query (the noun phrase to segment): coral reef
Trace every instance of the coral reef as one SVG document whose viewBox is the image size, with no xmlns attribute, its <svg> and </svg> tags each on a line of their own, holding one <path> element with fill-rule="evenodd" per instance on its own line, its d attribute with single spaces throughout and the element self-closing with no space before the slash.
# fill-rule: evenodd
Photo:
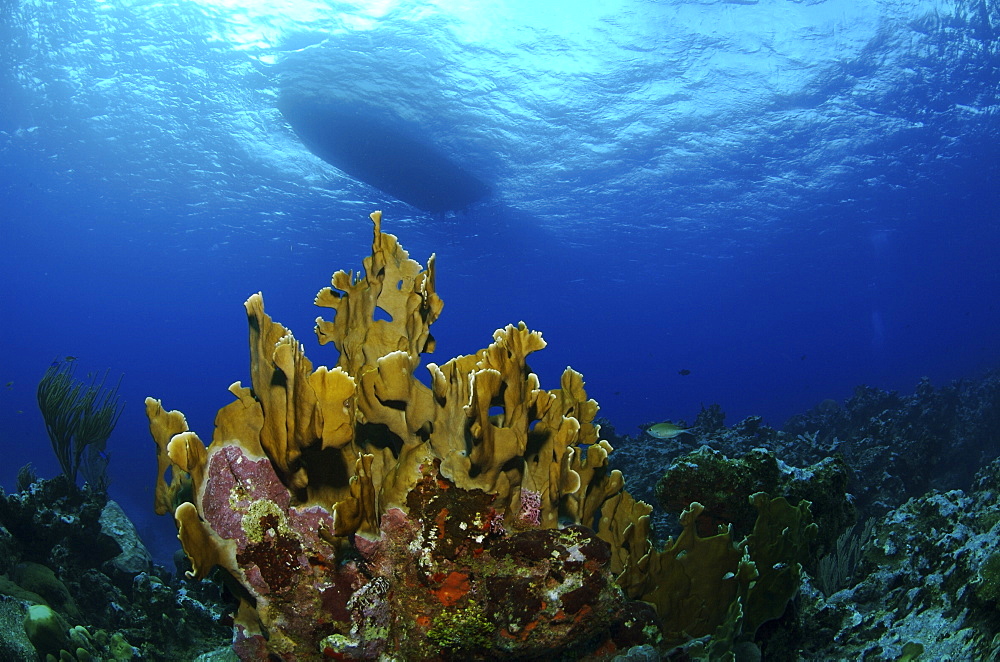
<svg viewBox="0 0 1000 662">
<path fill-rule="evenodd" d="M 800 560 L 802 590 L 781 616 L 761 625 L 752 639 L 766 659 L 994 659 L 998 653 L 1000 625 L 996 601 L 1000 562 L 988 547 L 997 540 L 996 461 L 975 474 L 976 468 L 997 457 L 996 431 L 1000 416 L 1000 372 L 977 379 L 964 379 L 936 389 L 923 379 L 909 396 L 862 386 L 844 403 L 829 401 L 791 419 L 781 431 L 753 416 L 726 428 L 720 406 L 704 407 L 696 419 L 697 439 L 648 442 L 640 436 L 621 436 L 605 423 L 602 430 L 616 450 L 609 463 L 629 469 L 630 490 L 663 506 L 649 515 L 660 533 L 675 531 L 688 498 L 701 500 L 714 517 L 701 524 L 703 531 L 720 522 L 733 522 L 735 530 L 746 530 L 753 516 L 739 495 L 758 489 L 811 502 L 810 513 L 819 527 Z"/>
<path fill-rule="evenodd" d="M 838 533 L 853 525 L 856 517 L 855 507 L 846 493 L 850 475 L 846 463 L 840 458 L 827 458 L 809 467 L 797 468 L 788 466 L 769 451 L 759 448 L 753 449 L 738 457 L 729 458 L 705 445 L 679 457 L 668 465 L 656 486 L 657 499 L 667 513 L 679 513 L 694 501 L 705 506 L 698 520 L 698 531 L 706 535 L 722 525 L 731 525 L 736 536 L 749 534 L 757 519 L 757 511 L 753 506 L 752 494 L 760 492 L 781 496 L 794 503 L 809 501 L 811 516 L 823 533 L 817 541 L 819 554 L 834 546 Z"/>
<path fill-rule="evenodd" d="M 1000 427 L 1000 380 L 994 378 L 960 380 L 937 389 L 926 378 L 920 381 L 912 394 L 907 396 L 866 386 L 857 387 L 852 397 L 841 406 L 835 403 L 813 409 L 790 419 L 785 426 L 786 440 L 797 440 L 807 436 L 812 443 L 781 449 L 782 457 L 813 461 L 826 455 L 841 454 L 858 477 L 850 486 L 860 507 L 872 506 L 872 514 L 881 513 L 929 490 L 967 489 L 978 470 L 998 455 L 994 432 Z M 811 453 L 813 459 L 803 458 L 802 453 Z"/>
<path fill-rule="evenodd" d="M 71 660 L 187 660 L 218 646 L 228 628 L 218 623 L 223 610 L 217 591 L 209 584 L 183 586 L 153 564 L 135 529 L 118 504 L 98 490 L 76 488 L 64 474 L 53 479 L 32 481 L 18 492 L 7 495 L 0 492 L 0 624 L 0 660 L 56 659 Z"/>
<path fill-rule="evenodd" d="M 1000 651 L 1000 610 L 996 601 L 997 572 L 996 543 L 1000 536 L 1000 512 L 996 496 L 1000 493 L 1000 461 L 995 461 L 978 472 L 968 493 L 962 490 L 934 491 L 907 501 L 875 523 L 872 539 L 864 548 L 851 585 L 827 597 L 808 587 L 802 599 L 802 620 L 813 625 L 813 636 L 800 642 L 802 655 L 811 659 L 906 659 L 907 650 L 920 645 L 924 659 L 996 659 Z"/>
<path fill-rule="evenodd" d="M 655 441 L 618 435 L 587 396 L 581 375 L 567 368 L 557 389 L 544 389 L 527 363 L 546 344 L 522 324 L 499 329 L 487 349 L 420 369 L 420 355 L 434 349 L 430 326 L 441 313 L 433 256 L 424 270 L 380 226 L 377 214 L 372 252 L 360 274 L 337 272 L 315 302 L 335 312 L 332 320 L 317 320 L 317 338 L 339 350 L 334 365 L 314 367 L 292 334 L 265 314 L 261 294 L 247 300 L 251 355 L 250 385 L 231 385 L 234 400 L 218 412 L 212 443 L 206 447 L 180 414 L 151 399 L 145 403 L 158 456 L 155 511 L 174 515 L 186 557 L 184 580 L 155 567 L 123 510 L 94 483 L 79 489 L 65 476 L 40 481 L 29 466 L 18 473 L 16 493 L 0 495 L 0 659 L 299 660 L 654 659 L 869 659 L 996 659 L 1000 654 L 999 462 L 995 442 L 1000 416 L 1000 373 L 935 388 L 924 379 L 910 396 L 860 386 L 847 402 L 825 401 L 777 430 L 754 416 L 727 427 L 721 406 L 702 408 L 689 435 Z"/>
<path fill-rule="evenodd" d="M 650 539 L 649 506 L 625 492 L 623 475 L 607 465 L 613 446 L 600 438 L 596 403 L 586 396 L 581 375 L 567 367 L 558 389 L 544 390 L 526 360 L 546 343 L 522 323 L 499 329 L 486 349 L 439 364 L 429 363 L 427 384 L 416 377 L 421 355 L 435 347 L 429 328 L 444 307 L 436 291 L 433 255 L 425 269 L 409 258 L 394 236 L 381 232 L 381 215 L 375 212 L 372 251 L 359 274 L 338 271 L 315 303 L 334 310 L 334 320 L 316 320 L 320 344 L 332 343 L 339 352 L 335 366 L 314 368 L 291 333 L 266 315 L 260 293 L 245 302 L 250 332 L 251 388 L 237 382 L 229 389 L 237 399 L 219 411 L 212 443 L 206 448 L 181 415 L 149 397 L 145 405 L 158 452 L 157 512 L 173 512 L 194 579 L 221 568 L 241 602 L 235 618 L 235 651 L 246 661 L 274 654 L 288 660 L 401 658 L 407 660 L 533 658 L 548 654 L 598 660 L 637 646 L 706 648 L 722 655 L 766 621 L 780 616 L 798 587 L 801 565 L 816 531 L 807 503 L 795 506 L 757 490 L 737 496 L 756 510 L 739 545 L 730 529 L 697 532 L 703 505 L 686 501 L 683 533 L 658 549 Z"/>
<path fill-rule="evenodd" d="M 654 641 L 655 619 L 649 609 L 630 605 L 615 582 L 610 563 L 617 528 L 594 527 L 607 500 L 622 493 L 623 477 L 606 466 L 611 447 L 597 436 L 596 403 L 587 398 L 581 375 L 567 368 L 558 389 L 543 390 L 525 359 L 546 344 L 523 324 L 500 329 L 486 350 L 429 366 L 429 386 L 414 377 L 421 354 L 434 349 L 429 328 L 444 307 L 434 288 L 434 259 L 423 270 L 381 226 L 376 212 L 372 250 L 361 274 L 337 272 L 315 302 L 336 312 L 332 321 L 316 320 L 320 344 L 333 343 L 339 352 L 337 365 L 315 369 L 292 334 L 265 314 L 260 293 L 245 302 L 250 328 L 251 388 L 233 384 L 234 402 L 219 411 L 213 442 L 207 449 L 178 413 L 165 411 L 157 400 L 147 399 L 147 412 L 159 455 L 157 512 L 173 511 L 183 546 L 192 563 L 191 577 L 202 578 L 219 566 L 239 585 L 235 648 L 243 659 L 256 659 L 266 651 L 293 659 L 319 659 L 324 654 L 359 660 L 391 654 L 411 659 L 488 658 L 499 652 L 517 657 L 558 650 L 577 656 Z M 647 617 L 649 628 L 626 626 Z"/>
</svg>

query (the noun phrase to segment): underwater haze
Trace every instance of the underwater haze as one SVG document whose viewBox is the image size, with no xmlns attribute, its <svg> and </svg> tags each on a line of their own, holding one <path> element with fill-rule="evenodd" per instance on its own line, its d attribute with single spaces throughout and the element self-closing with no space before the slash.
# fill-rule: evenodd
<svg viewBox="0 0 1000 662">
<path fill-rule="evenodd" d="M 922 376 L 938 384 L 998 367 L 1000 202 L 1000 7 L 998 0 L 830 0 L 550 2 L 374 2 L 183 0 L 0 0 L 0 254 L 3 270 L 0 384 L 1 483 L 10 490 L 18 467 L 31 461 L 43 477 L 59 473 L 35 399 L 36 384 L 53 361 L 76 356 L 77 376 L 106 370 L 122 379 L 123 414 L 109 442 L 111 491 L 160 555 L 176 548 L 171 521 L 151 516 L 156 454 L 142 403 L 147 395 L 185 413 L 192 429 L 208 440 L 216 410 L 232 401 L 229 384 L 249 378 L 245 298 L 262 290 L 269 314 L 294 332 L 315 364 L 335 365 L 336 351 L 315 341 L 313 297 L 337 269 L 358 270 L 371 245 L 370 211 L 383 210 L 383 224 L 420 263 L 437 254 L 437 290 L 445 302 L 430 362 L 474 352 L 490 343 L 494 329 L 522 320 L 549 343 L 530 363 L 548 389 L 568 364 L 584 374 L 588 392 L 620 434 L 638 433 L 641 425 L 668 420 L 691 424 L 701 408 L 718 402 L 731 421 L 755 414 L 774 426 L 826 399 L 846 400 L 858 384 L 910 391 Z"/>
</svg>

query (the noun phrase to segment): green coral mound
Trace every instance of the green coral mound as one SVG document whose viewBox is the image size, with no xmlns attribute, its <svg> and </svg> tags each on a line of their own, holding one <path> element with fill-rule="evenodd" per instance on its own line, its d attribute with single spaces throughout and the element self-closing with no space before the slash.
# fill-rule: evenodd
<svg viewBox="0 0 1000 662">
<path fill-rule="evenodd" d="M 841 458 L 829 458 L 805 468 L 790 467 L 778 459 L 773 452 L 763 449 L 755 449 L 737 457 L 728 457 L 723 453 L 704 446 L 673 460 L 655 487 L 657 500 L 667 512 L 679 513 L 695 501 L 704 507 L 697 521 L 699 535 L 706 536 L 715 533 L 720 526 L 730 526 L 737 539 L 750 533 L 755 525 L 758 513 L 753 504 L 753 495 L 760 492 L 785 498 L 790 503 L 809 501 L 811 517 L 818 527 L 815 537 L 815 554 L 800 561 L 812 573 L 820 555 L 835 547 L 838 536 L 856 522 L 856 511 L 847 494 L 848 468 Z"/>
<path fill-rule="evenodd" d="M 63 617 L 46 605 L 30 605 L 27 610 L 24 622 L 24 628 L 29 640 L 41 656 L 49 654 L 58 655 L 60 651 L 67 643 L 69 625 Z"/>
<path fill-rule="evenodd" d="M 437 616 L 426 637 L 439 647 L 452 651 L 465 651 L 486 648 L 491 644 L 494 629 L 478 605 L 472 603 L 467 607 L 446 611 Z"/>
<path fill-rule="evenodd" d="M 978 581 L 975 586 L 975 590 L 976 596 L 984 602 L 993 604 L 1000 608 L 1000 551 L 988 557 L 983 563 L 979 570 L 978 577 Z"/>
<path fill-rule="evenodd" d="M 789 600 L 798 592 L 803 563 L 808 559 L 810 544 L 818 532 L 818 526 L 812 522 L 809 502 L 803 501 L 793 508 L 783 496 L 771 500 L 765 492 L 752 495 L 751 500 L 759 513 L 753 532 L 744 542 L 758 570 L 758 578 L 748 594 L 747 599 L 745 631 L 753 634 L 762 623 L 781 617 Z"/>
</svg>

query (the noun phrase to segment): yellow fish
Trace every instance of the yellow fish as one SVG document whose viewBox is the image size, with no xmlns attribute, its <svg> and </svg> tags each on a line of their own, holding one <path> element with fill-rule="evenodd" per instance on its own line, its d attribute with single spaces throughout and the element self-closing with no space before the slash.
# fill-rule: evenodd
<svg viewBox="0 0 1000 662">
<path fill-rule="evenodd" d="M 663 422 L 652 425 L 645 430 L 650 436 L 663 440 L 672 439 L 682 434 L 686 433 L 693 434 L 693 428 L 684 429 L 670 422 Z"/>
</svg>

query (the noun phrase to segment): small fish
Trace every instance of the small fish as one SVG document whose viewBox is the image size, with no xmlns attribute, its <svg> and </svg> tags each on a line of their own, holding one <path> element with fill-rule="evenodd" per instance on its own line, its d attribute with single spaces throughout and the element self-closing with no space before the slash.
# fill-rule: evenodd
<svg viewBox="0 0 1000 662">
<path fill-rule="evenodd" d="M 684 429 L 670 422 L 663 422 L 652 425 L 645 430 L 652 437 L 663 440 L 672 439 L 684 433 L 693 434 L 693 428 Z"/>
<path fill-rule="evenodd" d="M 66 355 L 65 360 L 68 362 L 76 361 L 78 357 Z"/>
<path fill-rule="evenodd" d="M 678 371 L 678 375 L 685 376 L 691 374 L 690 370 L 685 368 Z"/>
<path fill-rule="evenodd" d="M 9 390 L 10 388 L 11 390 L 14 383 L 13 381 L 8 381 L 5 386 Z"/>
</svg>

